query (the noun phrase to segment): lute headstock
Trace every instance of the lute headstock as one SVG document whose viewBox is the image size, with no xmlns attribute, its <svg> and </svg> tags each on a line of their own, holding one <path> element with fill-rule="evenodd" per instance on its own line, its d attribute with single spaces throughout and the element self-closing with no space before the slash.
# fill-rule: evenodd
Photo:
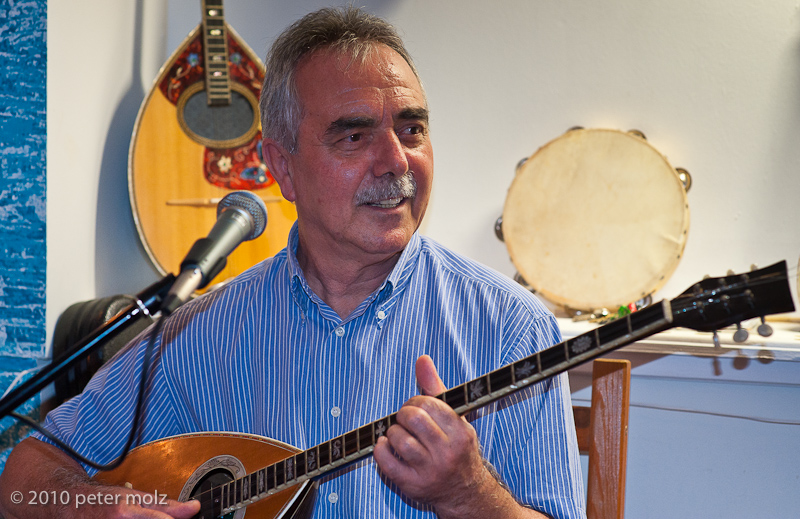
<svg viewBox="0 0 800 519">
<path fill-rule="evenodd" d="M 779 313 L 790 312 L 795 310 L 789 286 L 786 261 L 782 261 L 771 266 L 745 273 L 705 279 L 695 284 L 680 295 L 671 301 L 674 325 L 701 331 L 713 332 L 721 328 L 739 323 L 744 320 Z"/>
</svg>

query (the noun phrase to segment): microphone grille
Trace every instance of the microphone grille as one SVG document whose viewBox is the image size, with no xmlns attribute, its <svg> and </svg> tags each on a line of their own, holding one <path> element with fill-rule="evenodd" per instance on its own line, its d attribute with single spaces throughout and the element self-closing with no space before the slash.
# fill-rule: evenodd
<svg viewBox="0 0 800 519">
<path fill-rule="evenodd" d="M 264 202 L 260 197 L 249 191 L 235 191 L 225 196 L 218 204 L 217 209 L 217 218 L 226 210 L 230 208 L 234 208 L 242 210 L 251 216 L 254 224 L 249 233 L 245 236 L 244 241 L 248 241 L 258 237 L 262 234 L 266 226 L 267 220 L 267 210 Z"/>
</svg>

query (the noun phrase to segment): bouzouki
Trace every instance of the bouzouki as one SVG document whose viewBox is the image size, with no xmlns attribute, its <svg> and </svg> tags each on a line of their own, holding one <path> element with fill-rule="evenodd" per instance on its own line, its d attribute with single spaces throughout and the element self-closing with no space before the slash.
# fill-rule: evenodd
<svg viewBox="0 0 800 519">
<path fill-rule="evenodd" d="M 245 189 L 252 191 L 266 201 L 269 223 L 262 237 L 242 244 L 229 256 L 227 266 L 211 283 L 230 278 L 285 247 L 289 230 L 296 217 L 295 207 L 283 198 L 261 155 L 261 125 L 258 107 L 258 99 L 264 75 L 264 66 L 224 19 L 222 0 L 202 0 L 203 20 L 167 61 L 142 105 L 136 121 L 129 156 L 129 189 L 135 224 L 145 249 L 156 268 L 163 274 L 177 270 L 185 253 L 197 239 L 204 237 L 216 222 L 216 205 L 228 192 Z"/>
<path fill-rule="evenodd" d="M 183 435 L 156 441 L 134 449 L 119 468 L 94 476 L 100 482 L 117 485 L 129 483 L 136 489 L 183 500 L 194 498 L 201 501 L 200 519 L 242 517 L 246 507 L 249 517 L 274 519 L 302 516 L 313 503 L 316 480 L 371 454 L 377 440 L 397 420 L 395 413 L 303 451 L 259 436 L 234 433 L 204 433 Z M 664 300 L 448 390 L 438 396 L 462 416 L 512 393 L 618 348 L 672 327 L 684 327 L 702 331 L 712 331 L 752 318 L 794 310 L 784 261 L 772 266 L 742 274 L 704 279 L 671 301 Z"/>
</svg>

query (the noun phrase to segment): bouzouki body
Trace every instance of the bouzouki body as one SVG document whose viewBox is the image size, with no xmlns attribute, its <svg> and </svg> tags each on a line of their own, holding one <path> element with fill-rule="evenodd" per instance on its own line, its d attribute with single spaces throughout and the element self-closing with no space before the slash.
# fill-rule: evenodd
<svg viewBox="0 0 800 519">
<path fill-rule="evenodd" d="M 205 433 L 184 435 L 155 441 L 135 448 L 116 470 L 98 474 L 95 478 L 107 484 L 120 485 L 131 483 L 133 488 L 182 500 L 194 497 L 202 503 L 198 519 L 218 518 L 237 519 L 242 515 L 234 515 L 247 508 L 248 518 L 265 519 L 299 517 L 314 504 L 315 482 L 371 454 L 377 441 L 397 421 L 395 413 L 303 451 L 262 437 L 230 433 Z M 717 278 L 709 278 L 697 283 L 671 301 L 664 300 L 445 391 L 437 396 L 462 416 L 508 395 L 628 344 L 676 326 L 709 332 L 752 318 L 794 310 L 785 261 L 759 270 Z M 201 479 L 212 479 L 205 484 Z"/>
<path fill-rule="evenodd" d="M 130 483 L 135 489 L 171 499 L 186 501 L 210 485 L 225 483 L 234 478 L 240 478 L 261 468 L 285 459 L 302 451 L 287 444 L 256 435 L 220 432 L 181 435 L 152 442 L 133 449 L 122 465 L 110 471 L 98 473 L 94 479 L 102 483 L 120 486 Z M 309 516 L 316 494 L 316 486 L 311 480 L 301 484 L 290 487 L 252 503 L 246 509 L 248 519 L 299 519 Z M 225 515 L 229 519 L 239 519 L 244 516 L 245 507 Z M 244 489 L 240 487 L 238 491 L 240 498 Z"/>
<path fill-rule="evenodd" d="M 217 219 L 217 202 L 233 190 L 250 190 L 265 200 L 268 211 L 268 226 L 259 238 L 242 244 L 229 256 L 227 266 L 211 283 L 218 283 L 232 277 L 285 247 L 289 230 L 296 217 L 294 205 L 282 198 L 279 188 L 261 158 L 261 126 L 258 108 L 258 99 L 264 74 L 264 66 L 256 55 L 224 21 L 221 0 L 203 0 L 203 22 L 188 36 L 163 67 L 141 107 L 135 125 L 129 156 L 129 189 L 135 224 L 145 249 L 153 263 L 162 274 L 179 271 L 181 261 L 194 242 L 208 233 Z"/>
</svg>

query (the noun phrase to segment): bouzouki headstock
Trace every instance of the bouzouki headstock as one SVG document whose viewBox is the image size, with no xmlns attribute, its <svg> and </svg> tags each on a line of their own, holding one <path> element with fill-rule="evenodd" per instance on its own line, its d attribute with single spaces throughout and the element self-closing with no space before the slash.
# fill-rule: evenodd
<svg viewBox="0 0 800 519">
<path fill-rule="evenodd" d="M 745 273 L 705 279 L 695 284 L 680 295 L 671 301 L 674 325 L 701 331 L 708 331 L 712 332 L 724 327 L 739 323 L 747 319 L 762 317 L 766 315 L 794 311 L 794 305 L 789 286 L 786 262 L 782 261 L 771 266 Z"/>
</svg>

